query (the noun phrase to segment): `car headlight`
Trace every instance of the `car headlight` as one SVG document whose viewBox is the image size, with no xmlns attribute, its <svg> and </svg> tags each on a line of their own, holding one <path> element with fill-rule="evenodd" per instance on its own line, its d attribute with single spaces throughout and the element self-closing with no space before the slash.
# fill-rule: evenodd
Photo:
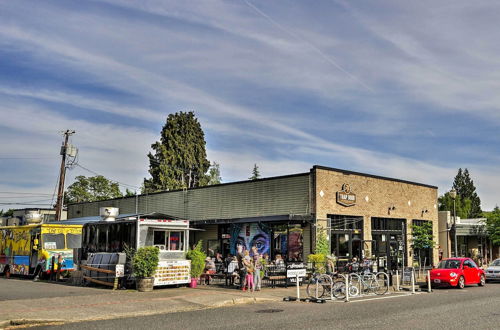
<svg viewBox="0 0 500 330">
<path fill-rule="evenodd" d="M 452 277 L 457 277 L 457 273 L 453 272 L 451 272 L 450 275 Z"/>
</svg>

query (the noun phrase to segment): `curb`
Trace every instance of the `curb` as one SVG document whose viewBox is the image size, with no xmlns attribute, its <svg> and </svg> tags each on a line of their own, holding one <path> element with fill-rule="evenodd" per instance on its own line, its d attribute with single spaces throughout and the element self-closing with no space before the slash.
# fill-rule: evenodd
<svg viewBox="0 0 500 330">
<path fill-rule="evenodd" d="M 32 325 L 30 326 L 40 325 L 59 324 L 63 324 L 65 320 L 57 319 L 14 319 L 12 320 L 0 321 L 0 329 L 5 329 L 11 327 Z"/>
</svg>

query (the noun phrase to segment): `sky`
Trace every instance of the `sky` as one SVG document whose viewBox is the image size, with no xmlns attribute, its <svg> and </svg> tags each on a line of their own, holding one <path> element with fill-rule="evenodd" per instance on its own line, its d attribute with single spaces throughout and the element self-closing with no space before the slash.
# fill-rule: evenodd
<svg viewBox="0 0 500 330">
<path fill-rule="evenodd" d="M 482 210 L 490 210 L 500 202 L 500 33 L 497 27 L 500 19 L 500 3 L 493 1 L 357 1 L 239 0 L 227 1 L 205 0 L 177 1 L 152 0 L 62 1 L 18 1 L 0 1 L 0 208 L 49 207 L 53 204 L 60 163 L 61 131 L 76 130 L 69 140 L 78 148 L 78 164 L 67 172 L 66 187 L 79 175 L 92 176 L 98 173 L 121 184 L 121 189 L 136 190 L 149 175 L 147 154 L 152 143 L 157 141 L 168 114 L 180 111 L 194 111 L 205 133 L 208 160 L 219 163 L 223 182 L 247 180 L 255 163 L 264 177 L 308 172 L 314 164 L 407 180 L 438 186 L 440 195 L 448 191 L 459 168 L 468 168 L 482 202 Z"/>
</svg>

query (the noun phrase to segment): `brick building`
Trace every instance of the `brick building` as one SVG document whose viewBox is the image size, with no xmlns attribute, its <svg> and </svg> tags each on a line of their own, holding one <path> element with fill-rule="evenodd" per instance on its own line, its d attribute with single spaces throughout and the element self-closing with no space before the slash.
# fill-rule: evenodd
<svg viewBox="0 0 500 330">
<path fill-rule="evenodd" d="M 186 190 L 170 191 L 89 203 L 72 204 L 68 206 L 68 218 L 72 218 L 99 215 L 99 207 L 118 207 L 121 214 L 158 212 L 191 220 L 193 226 L 206 230 L 201 232 L 192 232 L 191 243 L 202 239 L 208 253 L 234 254 L 237 244 L 249 248 L 255 245 L 261 253 L 268 253 L 272 259 L 279 253 L 288 261 L 305 261 L 308 255 L 314 252 L 318 237 L 324 234 L 336 256 L 345 261 L 354 257 L 369 257 L 375 260 L 380 269 L 390 270 L 411 264 L 411 226 L 426 221 L 432 222 L 436 247 L 426 250 L 427 264 L 437 263 L 438 255 L 437 237 L 438 232 L 437 187 L 408 181 L 319 166 L 314 166 L 309 172 L 292 175 L 223 184 Z"/>
</svg>

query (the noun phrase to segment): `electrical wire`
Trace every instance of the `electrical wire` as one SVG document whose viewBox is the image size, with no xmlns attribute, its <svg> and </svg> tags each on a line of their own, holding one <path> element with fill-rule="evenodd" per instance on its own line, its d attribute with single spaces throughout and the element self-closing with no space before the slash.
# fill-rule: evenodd
<svg viewBox="0 0 500 330">
<path fill-rule="evenodd" d="M 136 189 L 141 189 L 140 187 L 128 184 L 115 180 L 108 178 L 106 178 L 110 181 L 126 187 L 130 187 Z M 95 175 L 101 176 L 105 176 L 101 174 L 89 169 L 85 167 L 80 164 L 76 163 L 75 166 L 79 167 Z"/>
</svg>

